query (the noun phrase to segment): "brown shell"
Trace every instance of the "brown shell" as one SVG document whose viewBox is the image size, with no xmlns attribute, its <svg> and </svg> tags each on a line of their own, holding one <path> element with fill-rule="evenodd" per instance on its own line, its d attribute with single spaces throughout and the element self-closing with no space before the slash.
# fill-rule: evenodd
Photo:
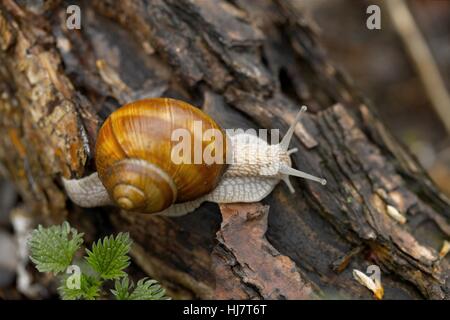
<svg viewBox="0 0 450 320">
<path fill-rule="evenodd" d="M 100 129 L 97 139 L 96 148 L 96 164 L 99 177 L 113 200 L 121 207 L 129 211 L 152 212 L 157 212 L 169 207 L 172 203 L 190 201 L 208 193 L 215 188 L 225 168 L 226 152 L 223 152 L 223 164 L 189 164 L 175 164 L 171 159 L 171 150 L 179 141 L 171 141 L 173 130 L 183 128 L 191 131 L 191 150 L 194 151 L 194 121 L 202 121 L 202 134 L 209 129 L 220 129 L 223 136 L 223 144 L 215 143 L 214 147 L 226 149 L 226 143 L 225 134 L 215 121 L 198 109 L 189 104 L 178 100 L 166 98 L 154 98 L 133 102 L 123 106 L 111 114 Z M 202 153 L 208 145 L 211 141 L 202 141 Z"/>
</svg>

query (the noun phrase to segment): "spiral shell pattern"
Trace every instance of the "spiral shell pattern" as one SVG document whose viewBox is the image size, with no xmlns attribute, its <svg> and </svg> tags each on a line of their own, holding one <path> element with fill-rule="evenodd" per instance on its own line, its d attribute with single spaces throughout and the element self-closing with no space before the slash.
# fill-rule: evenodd
<svg viewBox="0 0 450 320">
<path fill-rule="evenodd" d="M 117 205 L 125 210 L 149 213 L 159 212 L 173 204 L 193 200 L 213 191 L 225 169 L 226 147 L 226 139 L 223 131 L 214 120 L 197 108 L 187 103 L 178 100 L 166 98 L 152 98 L 133 102 L 125 105 L 114 112 L 106 119 L 99 132 L 96 144 L 96 164 L 99 177 L 111 198 Z M 201 141 L 202 153 L 212 142 L 215 149 L 223 148 L 223 161 L 207 165 L 203 160 L 201 164 L 188 163 L 176 164 L 171 158 L 172 149 L 179 141 L 172 141 L 172 132 L 177 129 L 186 129 L 192 133 L 190 143 L 193 151 L 194 145 L 194 139 L 199 139 L 194 134 L 194 121 L 201 121 L 203 134 L 207 129 L 219 129 L 223 136 L 222 141 Z"/>
</svg>

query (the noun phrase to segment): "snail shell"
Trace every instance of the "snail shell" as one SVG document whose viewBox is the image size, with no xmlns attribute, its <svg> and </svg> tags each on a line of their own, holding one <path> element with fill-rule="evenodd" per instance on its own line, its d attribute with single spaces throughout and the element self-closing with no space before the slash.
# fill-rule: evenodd
<svg viewBox="0 0 450 320">
<path fill-rule="evenodd" d="M 178 141 L 172 141 L 172 132 L 177 129 L 187 129 L 195 140 L 194 129 L 194 121 L 201 121 L 203 132 L 209 129 L 218 129 L 225 136 L 222 130 L 215 121 L 198 109 L 187 103 L 178 100 L 166 98 L 152 98 L 133 102 L 125 105 L 111 114 L 102 126 L 98 134 L 95 151 L 96 163 L 99 178 L 105 187 L 112 201 L 124 210 L 151 213 L 162 211 L 175 203 L 188 201 L 199 198 L 214 189 L 225 169 L 226 152 L 223 152 L 223 163 L 215 163 L 208 165 L 203 162 L 198 165 L 193 162 L 177 164 L 171 160 L 171 150 Z M 206 141 L 201 141 L 202 153 L 207 146 L 214 142 L 214 148 L 226 150 L 226 138 L 212 142 Z"/>
</svg>

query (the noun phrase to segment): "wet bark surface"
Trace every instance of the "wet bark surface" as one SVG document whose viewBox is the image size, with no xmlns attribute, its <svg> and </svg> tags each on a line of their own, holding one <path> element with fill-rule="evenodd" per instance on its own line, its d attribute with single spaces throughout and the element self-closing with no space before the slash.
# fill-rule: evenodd
<svg viewBox="0 0 450 320">
<path fill-rule="evenodd" d="M 81 2 L 82 26 L 80 30 L 68 30 L 65 23 L 67 2 L 51 1 L 32 6 L 22 1 L 1 0 L 0 8 L 0 173 L 15 183 L 22 201 L 35 218 L 35 222 L 49 224 L 69 220 L 92 240 L 111 232 L 129 231 L 136 244 L 132 252 L 136 270 L 162 281 L 174 298 L 372 298 L 371 292 L 353 279 L 352 269 L 365 270 L 372 263 L 380 266 L 386 299 L 442 299 L 450 297 L 449 260 L 438 255 L 442 241 L 450 236 L 450 202 L 434 185 L 417 162 L 381 123 L 373 107 L 327 57 L 311 20 L 288 1 L 135 0 L 131 1 L 94 0 Z M 296 193 L 292 195 L 282 183 L 260 204 L 219 206 L 207 203 L 188 216 L 173 219 L 121 212 L 115 208 L 81 209 L 68 202 L 59 177 L 81 177 L 94 171 L 94 146 L 98 128 L 109 114 L 128 100 L 157 96 L 178 98 L 200 107 L 225 128 L 257 128 L 280 129 L 284 134 L 302 103 L 310 109 L 296 129 L 292 145 L 300 150 L 291 157 L 297 168 L 328 179 L 327 186 L 292 178 Z M 407 219 L 405 223 L 393 216 L 390 207 Z"/>
</svg>

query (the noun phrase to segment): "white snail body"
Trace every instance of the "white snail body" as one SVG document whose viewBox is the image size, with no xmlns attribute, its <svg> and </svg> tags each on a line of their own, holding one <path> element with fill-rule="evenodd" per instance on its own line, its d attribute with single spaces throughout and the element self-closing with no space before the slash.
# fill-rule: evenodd
<svg viewBox="0 0 450 320">
<path fill-rule="evenodd" d="M 296 149 L 288 150 L 295 126 L 302 112 L 306 111 L 306 107 L 302 107 L 295 120 L 280 143 L 272 145 L 252 134 L 244 133 L 227 136 L 226 143 L 227 152 L 231 152 L 232 157 L 230 165 L 210 165 L 200 170 L 198 166 L 184 167 L 185 175 L 180 177 L 181 167 L 167 164 L 169 158 L 156 164 L 153 156 L 167 156 L 161 146 L 156 147 L 156 153 L 148 155 L 145 147 L 153 148 L 152 144 L 142 143 L 135 144 L 145 150 L 130 156 L 129 145 L 123 146 L 116 152 L 118 142 L 124 144 L 128 141 L 116 132 L 112 134 L 102 127 L 96 147 L 96 161 L 98 170 L 102 165 L 109 166 L 113 165 L 115 170 L 109 170 L 107 176 L 100 171 L 81 179 L 62 180 L 67 192 L 73 202 L 82 207 L 92 207 L 116 204 L 125 210 L 169 216 L 179 216 L 193 211 L 205 201 L 220 203 L 257 202 L 266 197 L 282 179 L 293 193 L 294 189 L 289 180 L 289 176 L 296 176 L 327 184 L 325 180 L 292 168 L 290 156 Z M 129 117 L 131 106 L 140 111 L 149 108 L 157 113 L 159 107 L 165 112 L 170 108 L 174 108 L 167 118 L 174 122 L 174 112 L 180 113 L 179 107 L 189 111 L 190 118 L 191 107 L 196 116 L 204 117 L 203 121 L 209 121 L 212 128 L 218 128 L 214 121 L 194 107 L 174 99 L 158 98 L 139 101 L 122 107 L 113 113 L 120 111 Z M 148 188 L 141 186 L 143 178 L 148 173 L 142 173 L 149 166 L 152 177 L 155 171 L 162 180 L 148 186 L 154 188 L 167 180 L 169 187 L 155 193 L 151 188 L 151 201 L 143 200 L 144 194 Z M 129 119 L 117 121 L 117 115 L 110 118 L 126 127 L 127 137 L 133 128 L 126 123 Z M 195 181 L 201 190 L 190 191 L 198 187 L 188 185 L 184 181 L 193 182 L 199 172 L 206 175 Z M 131 174 L 131 178 L 122 178 L 130 174 L 116 171 L 135 167 L 139 165 L 135 174 Z M 169 200 L 159 201 L 155 197 L 165 196 L 168 190 L 173 190 Z M 180 185 L 187 186 L 183 189 L 190 193 L 190 197 L 183 198 L 180 194 L 183 190 L 178 190 Z M 145 125 L 151 126 L 154 116 L 147 112 L 148 120 Z M 107 151 L 105 161 L 99 153 L 112 148 L 114 151 Z M 133 183 L 137 178 L 139 187 L 127 185 Z M 100 136 L 102 130 L 109 133 L 104 137 Z M 136 205 L 130 203 L 137 199 L 141 202 Z M 112 136 L 114 142 L 104 141 Z M 181 125 L 189 127 L 189 120 Z M 129 190 L 133 193 L 129 198 L 126 194 Z M 112 173 L 116 174 L 119 178 L 111 178 Z M 142 134 L 130 133 L 140 138 Z M 117 160 L 110 160 L 116 156 Z M 127 165 L 122 165 L 125 160 Z"/>
</svg>

